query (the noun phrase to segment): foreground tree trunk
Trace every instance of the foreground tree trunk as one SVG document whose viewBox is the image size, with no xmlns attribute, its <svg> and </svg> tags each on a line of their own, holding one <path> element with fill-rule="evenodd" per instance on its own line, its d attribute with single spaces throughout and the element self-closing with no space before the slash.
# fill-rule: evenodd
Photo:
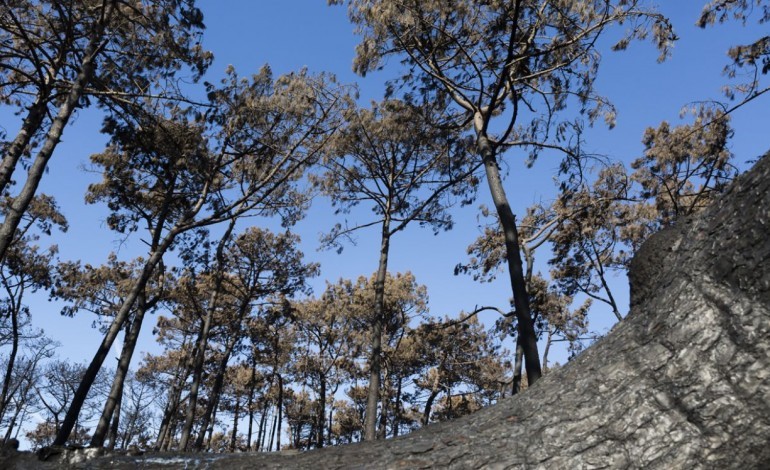
<svg viewBox="0 0 770 470">
<path fill-rule="evenodd" d="M 533 384 L 540 378 L 542 374 L 537 344 L 537 337 L 534 327 L 534 323 L 531 315 L 522 260 L 520 253 L 521 249 L 516 221 L 503 186 L 497 159 L 489 141 L 484 135 L 480 135 L 477 142 L 479 150 L 482 156 L 489 189 L 496 209 L 505 241 L 507 262 L 514 302 L 518 333 L 517 346 L 522 348 L 525 368 L 529 385 Z"/>
<path fill-rule="evenodd" d="M 770 468 L 770 342 L 770 237 L 770 154 L 762 158 L 751 172 L 737 179 L 724 196 L 696 219 L 683 220 L 651 238 L 638 252 L 631 266 L 632 303 L 630 315 L 603 338 L 565 366 L 555 370 L 517 396 L 455 421 L 440 423 L 399 438 L 331 448 L 297 454 L 231 454 L 206 462 L 208 468 L 489 468 L 537 468 L 560 469 L 585 468 L 718 468 L 743 469 Z M 90 468 L 134 468 L 145 459 L 158 467 L 165 458 L 177 466 L 194 465 L 199 457 L 148 455 L 137 458 L 110 456 L 88 462 Z M 63 466 L 61 461 L 40 463 L 52 468 Z"/>
<path fill-rule="evenodd" d="M 386 214 L 382 227 L 381 245 L 379 263 L 375 283 L 375 309 L 372 322 L 371 337 L 371 349 L 369 361 L 369 384 L 364 424 L 364 438 L 367 442 L 377 439 L 377 410 L 379 402 L 381 367 L 382 357 L 382 337 L 384 313 L 385 280 L 386 282 L 390 236 L 390 216 Z"/>
</svg>

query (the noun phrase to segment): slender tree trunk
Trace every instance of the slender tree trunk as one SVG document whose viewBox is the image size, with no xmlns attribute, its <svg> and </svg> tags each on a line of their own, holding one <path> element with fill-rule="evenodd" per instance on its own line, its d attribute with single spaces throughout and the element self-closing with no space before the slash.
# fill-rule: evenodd
<svg viewBox="0 0 770 470">
<path fill-rule="evenodd" d="M 144 268 L 141 275 L 127 296 L 104 337 L 85 373 L 74 395 L 70 406 L 54 441 L 53 445 L 63 445 L 69 438 L 83 404 L 92 385 L 119 332 L 122 328 L 139 295 L 145 288 L 150 277 L 161 260 L 163 255 L 175 238 L 176 232 L 172 232 L 166 238 L 158 250 L 151 255 Z"/>
<path fill-rule="evenodd" d="M 385 284 L 387 272 L 390 236 L 390 221 L 389 214 L 386 214 L 382 226 L 381 245 L 379 263 L 375 283 L 375 309 L 372 321 L 371 342 L 371 353 L 369 361 L 369 384 L 364 426 L 364 439 L 368 441 L 377 439 L 377 409 L 379 402 L 382 345 L 381 347 L 383 325 Z"/>
<path fill-rule="evenodd" d="M 396 394 L 394 415 L 393 428 L 393 438 L 397 437 L 399 434 L 399 429 L 400 425 L 402 404 L 401 403 L 403 378 L 399 377 L 398 381 Z"/>
<path fill-rule="evenodd" d="M 546 343 L 544 349 L 542 364 L 543 372 L 546 373 L 548 369 L 548 356 L 549 352 L 552 342 L 553 332 L 553 328 L 549 327 L 547 337 Z"/>
<path fill-rule="evenodd" d="M 3 442 L 7 442 L 11 437 L 13 433 L 14 428 L 18 428 L 21 427 L 21 423 L 17 423 L 18 418 L 25 406 L 20 405 L 15 408 L 14 413 L 9 423 L 4 437 Z"/>
<path fill-rule="evenodd" d="M 251 374 L 249 384 L 248 412 L 249 417 L 248 421 L 247 444 L 247 449 L 251 451 L 251 446 L 253 430 L 254 412 L 254 396 L 256 384 L 255 375 L 256 377 L 256 370 L 254 362 L 252 362 L 251 370 Z"/>
<path fill-rule="evenodd" d="M 107 448 L 113 451 L 116 446 L 119 435 L 119 427 L 120 423 L 121 411 L 123 399 L 123 394 L 121 393 L 118 398 L 113 415 L 112 423 L 108 435 L 109 439 Z M 130 433 L 129 432 L 129 426 L 127 426 L 126 434 Z M 125 443 L 126 439 L 124 437 L 124 442 L 123 447 L 125 447 Z M 130 425 L 130 419 L 129 422 Z"/>
<path fill-rule="evenodd" d="M 232 431 L 230 444 L 229 449 L 231 453 L 235 451 L 237 436 L 238 421 L 239 417 L 240 405 L 240 397 L 236 394 L 236 398 L 234 410 L 233 427 Z"/>
<path fill-rule="evenodd" d="M 523 361 L 524 351 L 520 341 L 520 336 L 517 334 L 515 357 L 511 391 L 512 395 L 516 395 L 521 391 L 522 375 Z"/>
<path fill-rule="evenodd" d="M 438 388 L 431 391 L 431 392 L 426 402 L 423 414 L 421 421 L 421 424 L 424 428 L 429 422 L 430 416 L 433 403 L 439 392 Z"/>
<path fill-rule="evenodd" d="M 263 443 L 264 437 L 263 437 L 266 409 L 266 407 L 263 403 L 262 413 L 260 413 L 260 418 L 258 426 L 257 434 L 256 445 L 259 451 L 263 451 Z"/>
<path fill-rule="evenodd" d="M 179 448 L 183 451 L 187 450 L 192 430 L 197 403 L 198 395 L 201 383 L 207 343 L 214 313 L 215 312 L 223 281 L 224 257 L 224 249 L 231 235 L 235 225 L 236 219 L 231 219 L 228 227 L 220 241 L 217 247 L 216 256 L 217 263 L 215 285 L 209 301 L 208 308 L 203 323 L 202 327 L 193 369 L 193 377 L 185 419 L 180 440 Z"/>
<path fill-rule="evenodd" d="M 7 406 L 10 401 L 9 391 L 12 378 L 15 361 L 18 352 L 19 342 L 18 310 L 16 308 L 12 307 L 14 311 L 11 312 L 12 334 L 12 347 L 9 357 L 2 389 L 2 395 L 0 395 L 0 421 L 5 414 Z"/>
<path fill-rule="evenodd" d="M 276 450 L 280 452 L 281 446 L 281 437 L 283 414 L 283 380 L 281 374 L 277 374 L 278 382 L 278 401 L 277 405 L 278 411 L 278 425 L 276 437 Z"/>
<path fill-rule="evenodd" d="M 214 427 L 213 425 L 209 427 L 208 432 L 208 436 L 204 447 L 202 448 L 209 449 L 211 448 L 211 444 L 213 437 L 213 431 Z M 216 406 L 213 414 L 212 417 L 212 422 L 215 423 L 216 421 L 217 411 L 217 410 Z"/>
<path fill-rule="evenodd" d="M 326 415 L 326 376 L 322 372 L 320 375 L 320 390 L 318 399 L 319 399 L 317 419 L 316 442 L 316 446 L 320 448 L 324 447 L 324 439 Z"/>
<path fill-rule="evenodd" d="M 271 428 L 268 446 L 267 447 L 267 451 L 272 451 L 277 423 L 278 418 L 277 415 L 273 417 L 273 422 Z"/>
<path fill-rule="evenodd" d="M 479 134 L 477 141 L 478 148 L 482 156 L 488 184 L 505 239 L 506 249 L 506 255 L 513 295 L 518 328 L 518 335 L 521 339 L 528 382 L 531 387 L 542 375 L 537 344 L 537 338 L 530 310 L 526 284 L 520 252 L 520 245 L 516 221 L 504 190 L 497 161 L 495 154 L 487 137 Z"/>
<path fill-rule="evenodd" d="M 43 143 L 28 171 L 27 178 L 20 192 L 9 205 L 6 217 L 0 228 L 0 263 L 4 260 L 8 249 L 12 242 L 14 235 L 23 215 L 34 197 L 47 165 L 55 149 L 72 114 L 77 107 L 87 85 L 92 79 L 96 64 L 96 59 L 101 51 L 106 25 L 112 15 L 117 0 L 105 2 L 100 21 L 95 25 L 83 54 L 83 59 L 80 65 L 80 69 L 73 83 L 69 92 L 61 105 L 58 113 L 53 120 Z M 11 178 L 9 173 L 5 178 Z"/>
<path fill-rule="evenodd" d="M 141 329 L 145 313 L 147 308 L 146 301 L 146 294 L 143 290 L 139 295 L 137 299 L 137 310 L 133 320 L 129 322 L 123 346 L 111 388 L 100 418 L 91 440 L 90 447 L 103 447 L 106 435 L 109 429 L 109 424 L 114 412 L 122 398 L 125 382 L 133 355 Z M 116 415 L 116 420 L 120 418 Z"/>
<path fill-rule="evenodd" d="M 391 389 L 390 378 L 390 372 L 386 367 L 383 372 L 384 384 L 382 392 L 380 397 L 381 401 L 380 408 L 381 410 L 377 434 L 379 439 L 385 439 L 387 436 L 387 430 L 386 432 L 388 416 L 390 405 L 390 393 Z"/>
</svg>

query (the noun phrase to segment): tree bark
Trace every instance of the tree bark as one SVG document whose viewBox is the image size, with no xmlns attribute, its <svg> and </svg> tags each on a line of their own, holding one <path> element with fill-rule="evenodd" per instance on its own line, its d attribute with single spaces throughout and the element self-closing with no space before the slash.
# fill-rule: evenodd
<svg viewBox="0 0 770 470">
<path fill-rule="evenodd" d="M 537 344 L 537 338 L 530 310 L 528 294 L 526 288 L 526 283 L 520 251 L 520 245 L 516 221 L 503 186 L 496 156 L 488 139 L 483 135 L 478 135 L 477 144 L 482 157 L 488 184 L 504 236 L 506 248 L 506 257 L 514 300 L 518 331 L 524 355 L 524 360 L 529 386 L 533 385 L 542 375 Z"/>
<path fill-rule="evenodd" d="M 387 274 L 387 270 L 390 236 L 390 216 L 386 214 L 382 227 L 381 243 L 379 263 L 375 283 L 375 309 L 372 321 L 371 340 L 371 351 L 369 361 L 369 384 L 364 425 L 364 440 L 369 441 L 377 439 L 377 410 L 379 402 L 380 383 L 382 352 L 381 338 L 383 329 L 385 283 Z"/>
</svg>

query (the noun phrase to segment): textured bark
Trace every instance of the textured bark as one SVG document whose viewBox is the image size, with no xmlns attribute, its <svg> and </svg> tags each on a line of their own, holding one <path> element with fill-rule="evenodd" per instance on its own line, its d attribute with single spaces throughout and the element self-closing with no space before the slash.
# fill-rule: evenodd
<svg viewBox="0 0 770 470">
<path fill-rule="evenodd" d="M 427 427 L 404 437 L 300 453 L 209 455 L 147 454 L 137 457 L 111 456 L 74 465 L 83 468 L 180 468 L 365 468 L 640 468 L 651 469 L 694 468 L 745 469 L 770 468 L 770 314 L 770 185 L 770 156 L 763 157 L 751 172 L 739 178 L 725 196 L 696 218 L 684 221 L 652 237 L 640 250 L 631 265 L 632 312 L 606 336 L 565 366 L 552 372 L 520 394 L 464 418 Z M 61 457 L 50 468 L 62 467 L 68 461 Z"/>
</svg>

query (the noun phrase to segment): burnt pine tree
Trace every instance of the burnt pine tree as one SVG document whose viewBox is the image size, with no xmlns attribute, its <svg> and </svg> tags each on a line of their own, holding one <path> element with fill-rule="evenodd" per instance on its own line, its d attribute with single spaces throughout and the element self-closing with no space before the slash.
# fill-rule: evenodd
<svg viewBox="0 0 770 470">
<path fill-rule="evenodd" d="M 314 180 L 324 193 L 330 196 L 339 213 L 347 213 L 360 204 L 368 206 L 374 214 L 371 219 L 351 226 L 336 225 L 326 239 L 326 243 L 339 245 L 343 237 L 349 237 L 352 232 L 369 227 L 379 227 L 380 235 L 379 260 L 374 283 L 375 295 L 370 327 L 371 341 L 369 364 L 369 387 L 365 423 L 365 439 L 375 440 L 376 420 L 380 387 L 385 285 L 391 238 L 413 222 L 432 226 L 435 231 L 451 228 L 452 220 L 446 209 L 452 202 L 452 195 L 466 202 L 474 196 L 476 181 L 473 173 L 477 167 L 471 161 L 466 140 L 457 137 L 454 133 L 429 124 L 439 119 L 431 105 L 420 106 L 411 102 L 391 99 L 373 105 L 372 109 L 355 110 L 348 114 L 346 126 L 331 140 L 324 159 L 325 172 Z"/>
<path fill-rule="evenodd" d="M 593 121 L 602 117 L 611 125 L 615 116 L 611 105 L 593 90 L 600 60 L 597 42 L 603 32 L 614 25 L 622 24 L 627 32 L 613 48 L 622 50 L 633 40 L 651 35 L 663 58 L 675 37 L 667 20 L 637 0 L 628 1 L 478 0 L 431 1 L 411 0 L 395 3 L 384 0 L 331 0 L 330 3 L 349 3 L 349 17 L 359 28 L 362 38 L 353 67 L 361 75 L 380 69 L 388 56 L 397 56 L 405 66 L 393 85 L 407 88 L 417 94 L 432 94 L 434 101 L 446 105 L 446 114 L 454 117 L 457 125 L 464 125 L 475 138 L 475 149 L 483 164 L 490 192 L 504 236 L 507 262 L 529 383 L 534 383 L 541 375 L 536 336 L 530 311 L 520 253 L 520 242 L 515 218 L 504 189 L 500 167 L 504 155 L 512 148 L 529 153 L 530 163 L 544 147 L 572 153 L 569 137 L 570 123 L 559 119 L 559 112 L 573 103 Z"/>
</svg>

